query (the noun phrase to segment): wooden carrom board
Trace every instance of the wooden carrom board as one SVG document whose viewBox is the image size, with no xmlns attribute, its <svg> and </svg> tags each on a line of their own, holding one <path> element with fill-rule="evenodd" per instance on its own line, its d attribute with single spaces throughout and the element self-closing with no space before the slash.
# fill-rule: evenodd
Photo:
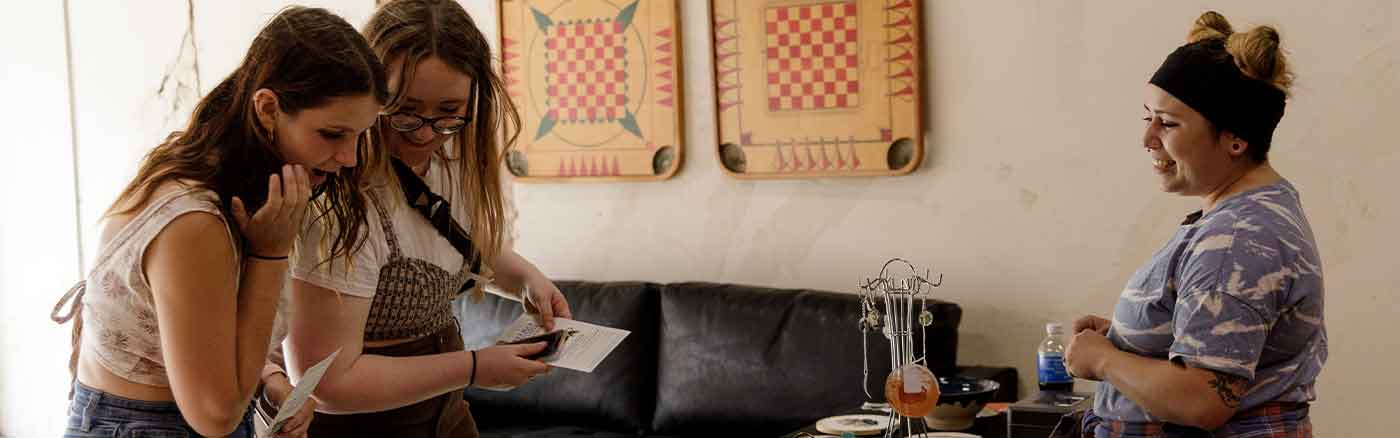
<svg viewBox="0 0 1400 438">
<path fill-rule="evenodd" d="M 914 0 L 711 0 L 720 162 L 730 175 L 741 178 L 783 178 L 891 175 L 911 173 L 923 159 L 920 1 Z"/>
<path fill-rule="evenodd" d="M 500 2 L 502 73 L 508 93 L 519 107 L 522 119 L 521 138 L 505 158 L 508 170 L 523 181 L 584 181 L 659 180 L 671 177 L 680 167 L 683 155 L 680 43 L 676 0 L 504 0 Z"/>
</svg>

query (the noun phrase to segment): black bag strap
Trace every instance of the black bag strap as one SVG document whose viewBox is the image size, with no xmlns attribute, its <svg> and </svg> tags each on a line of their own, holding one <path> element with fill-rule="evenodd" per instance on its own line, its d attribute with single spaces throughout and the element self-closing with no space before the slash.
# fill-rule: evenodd
<svg viewBox="0 0 1400 438">
<path fill-rule="evenodd" d="M 451 205 L 442 197 L 432 192 L 425 182 L 406 164 L 396 158 L 392 158 L 391 162 L 408 204 L 422 215 L 464 258 L 464 262 L 469 263 L 472 274 L 480 274 L 482 261 L 480 253 L 475 247 L 469 235 L 451 216 Z M 476 286 L 476 278 L 465 282 L 459 292 L 465 292 Z"/>
</svg>

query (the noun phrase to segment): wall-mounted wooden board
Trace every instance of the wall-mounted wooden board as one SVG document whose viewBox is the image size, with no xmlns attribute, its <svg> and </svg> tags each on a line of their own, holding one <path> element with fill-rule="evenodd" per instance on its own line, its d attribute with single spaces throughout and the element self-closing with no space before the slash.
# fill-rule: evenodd
<svg viewBox="0 0 1400 438">
<path fill-rule="evenodd" d="M 679 170 L 683 156 L 680 38 L 676 0 L 504 0 L 500 2 L 502 72 L 509 94 L 519 107 L 523 125 L 520 139 L 505 159 L 510 172 L 525 182 L 633 181 L 667 179 Z"/>
<path fill-rule="evenodd" d="M 711 0 L 720 161 L 730 175 L 741 178 L 784 178 L 897 175 L 912 172 L 923 159 L 920 2 L 916 0 Z"/>
</svg>

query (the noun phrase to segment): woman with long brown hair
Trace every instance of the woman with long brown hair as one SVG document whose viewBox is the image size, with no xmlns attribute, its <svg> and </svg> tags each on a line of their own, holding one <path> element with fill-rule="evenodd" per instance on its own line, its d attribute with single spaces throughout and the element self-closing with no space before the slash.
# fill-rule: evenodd
<svg viewBox="0 0 1400 438">
<path fill-rule="evenodd" d="M 97 260 L 86 279 L 63 299 L 73 299 L 75 383 L 66 436 L 145 436 L 151 434 L 252 437 L 250 402 L 265 376 L 270 392 L 284 398 L 289 388 L 285 379 L 269 369 L 268 355 L 278 299 L 287 275 L 288 259 L 304 220 L 324 225 L 328 259 L 348 257 L 359 244 L 365 207 L 359 192 L 361 174 L 354 167 L 366 159 L 365 134 L 388 98 L 383 66 L 361 36 L 341 18 L 322 9 L 291 7 L 280 12 L 258 33 L 240 66 L 200 101 L 186 129 L 174 133 L 145 157 L 134 177 L 107 212 Z M 305 418 L 289 434 L 305 430 Z"/>
<path fill-rule="evenodd" d="M 507 244 L 507 207 L 501 184 L 501 155 L 519 132 L 519 117 L 492 65 L 489 44 L 468 15 L 454 0 L 394 0 L 381 5 L 363 32 L 386 65 L 392 96 L 376 129 L 395 161 L 392 165 L 365 170 L 374 176 L 374 188 L 366 191 L 371 201 L 365 249 L 356 254 L 349 273 L 325 267 L 314 251 L 302 251 L 294 266 L 287 359 L 294 376 L 331 351 L 342 351 L 313 394 L 320 406 L 311 427 L 310 436 L 472 437 L 478 434 L 461 392 L 467 387 L 510 389 L 549 369 L 544 363 L 524 358 L 540 351 L 544 344 L 494 346 L 475 351 L 463 351 L 463 342 L 452 312 L 452 300 L 464 294 L 478 299 L 487 283 L 493 283 L 505 297 L 524 300 L 549 328 L 553 317 L 571 317 L 567 303 L 555 285 Z"/>
</svg>

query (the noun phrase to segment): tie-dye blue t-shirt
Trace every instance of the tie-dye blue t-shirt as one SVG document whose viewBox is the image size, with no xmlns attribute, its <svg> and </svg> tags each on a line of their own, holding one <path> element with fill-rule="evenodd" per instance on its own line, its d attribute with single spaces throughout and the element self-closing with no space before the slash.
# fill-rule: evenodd
<svg viewBox="0 0 1400 438">
<path fill-rule="evenodd" d="M 1116 306 L 1108 338 L 1120 350 L 1250 379 L 1249 389 L 1239 404 L 1241 412 L 1268 402 L 1307 402 L 1315 399 L 1314 384 L 1327 357 L 1327 341 L 1323 315 L 1323 276 L 1315 241 L 1295 188 L 1285 180 L 1225 199 L 1208 213 L 1190 215 L 1165 246 L 1131 277 Z M 1095 413 L 1104 419 L 1131 422 L 1159 422 L 1111 385 L 1103 381 L 1096 392 Z"/>
</svg>

